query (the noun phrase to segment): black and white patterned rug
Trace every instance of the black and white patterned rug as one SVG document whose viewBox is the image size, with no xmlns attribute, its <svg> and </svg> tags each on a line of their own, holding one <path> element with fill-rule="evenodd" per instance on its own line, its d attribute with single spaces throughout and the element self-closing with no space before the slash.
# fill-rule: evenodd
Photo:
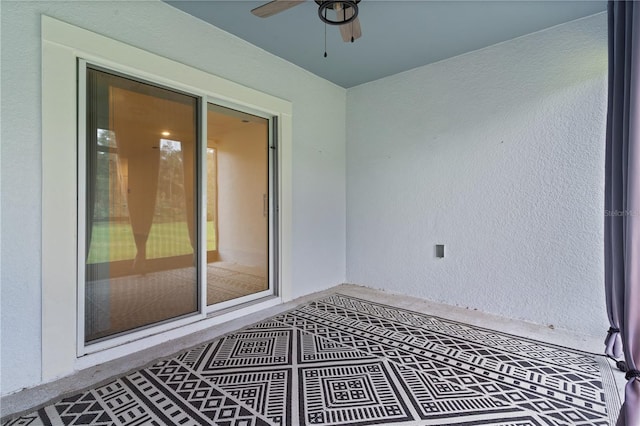
<svg viewBox="0 0 640 426">
<path fill-rule="evenodd" d="M 5 420 L 2 425 L 364 425 L 383 424 L 402 425 L 613 425 L 620 404 L 610 366 L 604 357 L 540 342 L 342 295 L 336 294 L 312 302 L 120 378 L 110 383 L 62 400 L 16 419 Z"/>
</svg>

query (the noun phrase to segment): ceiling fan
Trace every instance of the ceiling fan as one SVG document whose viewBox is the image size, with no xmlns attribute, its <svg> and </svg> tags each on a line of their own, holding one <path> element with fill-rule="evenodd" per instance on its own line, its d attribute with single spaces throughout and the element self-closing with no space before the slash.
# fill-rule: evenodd
<svg viewBox="0 0 640 426">
<path fill-rule="evenodd" d="M 339 26 L 340 31 L 342 38 L 345 42 L 353 42 L 362 36 L 360 23 L 358 17 L 358 4 L 362 0 L 315 0 L 319 7 L 318 12 L 319 18 L 326 24 Z M 307 0 L 273 0 L 250 11 L 256 16 L 264 18 L 274 15 L 302 3 Z M 333 17 L 335 12 L 335 20 Z"/>
</svg>

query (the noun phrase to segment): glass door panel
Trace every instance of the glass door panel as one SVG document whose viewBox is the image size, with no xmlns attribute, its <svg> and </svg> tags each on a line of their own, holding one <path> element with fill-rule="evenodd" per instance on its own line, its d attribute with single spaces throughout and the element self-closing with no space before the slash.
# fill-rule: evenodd
<svg viewBox="0 0 640 426">
<path fill-rule="evenodd" d="M 209 103 L 207 114 L 207 244 L 208 248 L 207 265 L 207 305 L 213 305 L 269 290 L 269 120 L 260 117 Z"/>
<path fill-rule="evenodd" d="M 88 67 L 87 71 L 86 162 L 85 336 L 86 343 L 197 312 L 198 308 L 198 286 L 196 265 L 197 229 L 196 213 L 197 209 L 196 159 L 198 127 L 198 98 Z"/>
</svg>

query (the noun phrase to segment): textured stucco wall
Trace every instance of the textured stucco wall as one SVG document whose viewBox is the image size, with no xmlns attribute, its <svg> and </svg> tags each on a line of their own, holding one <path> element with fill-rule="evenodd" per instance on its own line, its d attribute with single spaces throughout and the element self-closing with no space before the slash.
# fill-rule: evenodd
<svg viewBox="0 0 640 426">
<path fill-rule="evenodd" d="M 603 225 L 604 139 L 606 104 L 607 48 L 606 14 L 599 14 L 347 90 L 347 281 L 424 298 L 595 335 L 606 331 L 603 283 Z M 434 244 L 446 244 L 446 258 L 436 260 Z"/>
<path fill-rule="evenodd" d="M 52 1 L 36 2 L 3 0 L 0 4 L 1 21 L 2 159 L 1 181 L 2 235 L 1 351 L 0 392 L 5 394 L 40 382 L 41 280 L 41 52 L 40 25 L 41 13 L 61 20 L 293 102 L 293 293 L 295 297 L 341 283 L 345 278 L 345 90 L 313 75 L 289 63 L 159 1 Z"/>
</svg>

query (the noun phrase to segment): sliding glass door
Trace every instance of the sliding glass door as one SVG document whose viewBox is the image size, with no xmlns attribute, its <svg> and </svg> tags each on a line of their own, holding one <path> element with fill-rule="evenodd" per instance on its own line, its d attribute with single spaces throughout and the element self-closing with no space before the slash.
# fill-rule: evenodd
<svg viewBox="0 0 640 426">
<path fill-rule="evenodd" d="M 216 252 L 209 252 L 207 268 L 207 305 L 214 305 L 263 292 L 268 290 L 269 226 L 269 119 L 209 103 L 207 114 L 208 191 L 207 222 L 208 242 L 215 241 Z"/>
<path fill-rule="evenodd" d="M 204 316 L 207 312 L 273 294 L 274 275 L 270 264 L 273 259 L 274 195 L 272 119 L 207 102 L 206 98 L 148 82 L 92 65 L 81 64 L 85 114 L 80 141 L 81 194 L 83 225 L 79 257 L 84 268 L 80 270 L 83 299 L 81 312 L 85 345 L 192 316 Z"/>
</svg>

